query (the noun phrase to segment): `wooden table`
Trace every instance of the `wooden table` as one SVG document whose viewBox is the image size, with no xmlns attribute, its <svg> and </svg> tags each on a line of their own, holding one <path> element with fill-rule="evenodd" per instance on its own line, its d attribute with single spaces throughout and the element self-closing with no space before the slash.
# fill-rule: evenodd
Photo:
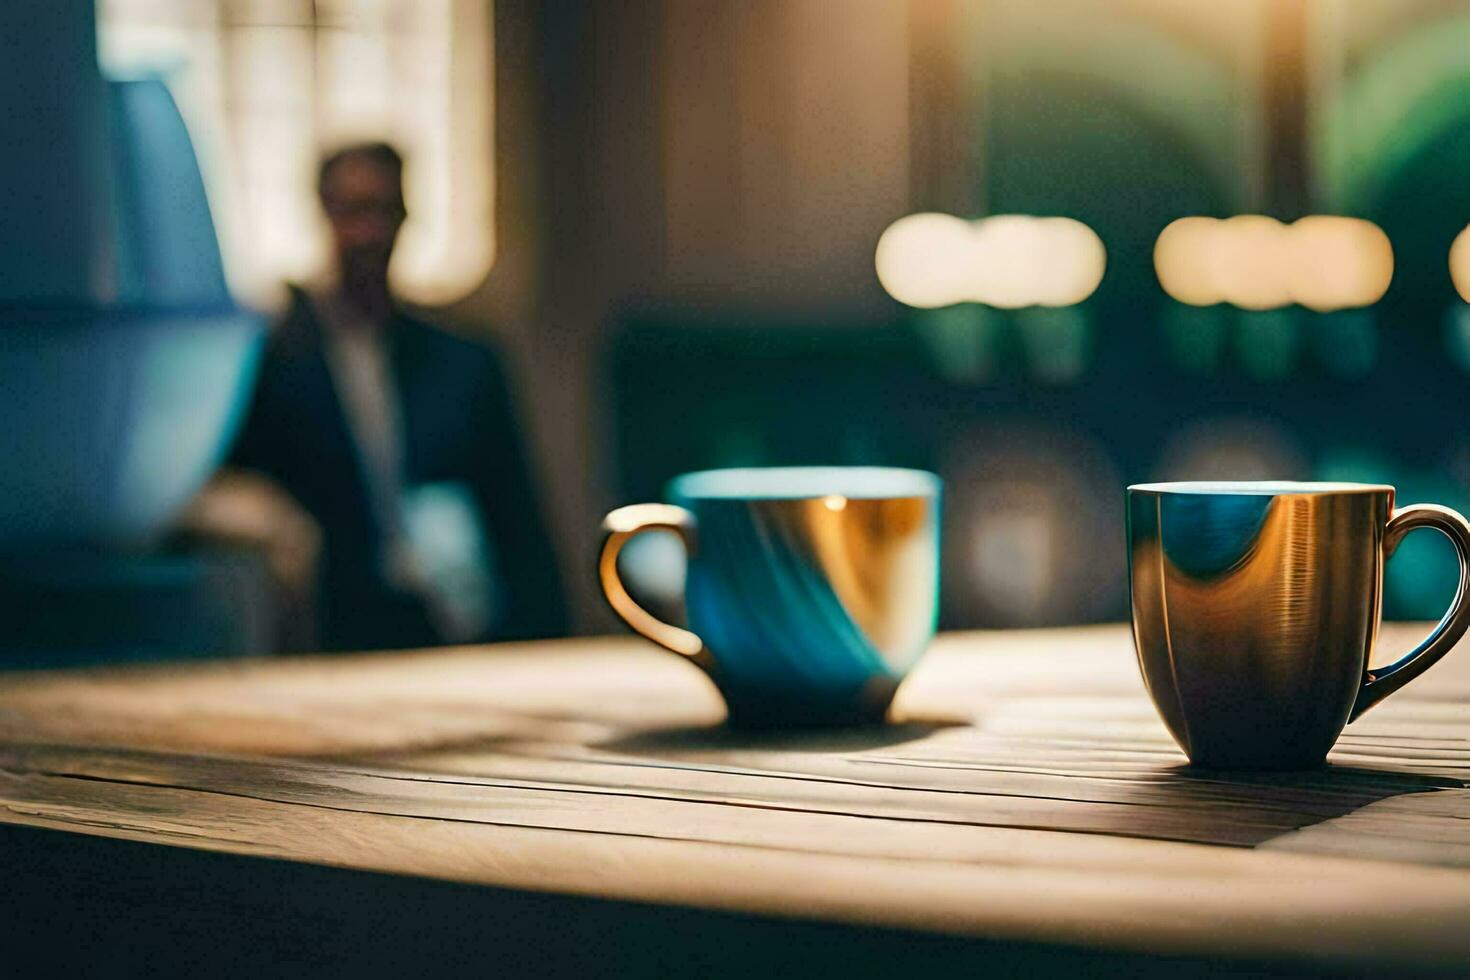
<svg viewBox="0 0 1470 980">
<path fill-rule="evenodd" d="M 744 972 L 788 966 L 835 975 L 891 975 L 894 968 L 1052 968 L 1092 972 L 1470 970 L 1470 651 L 1462 650 L 1346 732 L 1326 770 L 1252 777 L 1187 771 L 1139 684 L 1128 631 L 1112 627 L 943 636 L 898 696 L 895 725 L 877 730 L 754 736 L 720 730 L 718 697 L 696 670 L 633 639 L 576 640 L 489 648 L 0 676 L 0 949 L 46 950 L 48 965 L 106 957 L 113 966 L 362 966 L 388 973 L 422 966 L 476 973 Z M 1384 649 L 1406 648 L 1420 627 L 1385 627 Z"/>
</svg>

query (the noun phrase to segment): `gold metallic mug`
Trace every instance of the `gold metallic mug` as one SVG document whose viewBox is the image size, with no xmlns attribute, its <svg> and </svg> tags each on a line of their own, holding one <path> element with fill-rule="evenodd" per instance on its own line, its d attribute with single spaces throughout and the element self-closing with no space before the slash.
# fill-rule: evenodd
<svg viewBox="0 0 1470 980">
<path fill-rule="evenodd" d="M 1147 689 L 1169 731 L 1195 765 L 1237 769 L 1293 769 L 1320 765 L 1345 725 L 1420 674 L 1452 648 L 1470 626 L 1470 604 L 1466 600 L 1470 523 L 1449 508 L 1419 503 L 1395 509 L 1392 486 L 1306 483 L 1161 483 L 1128 487 L 1128 529 L 1133 628 L 1139 663 Z M 1407 533 L 1422 526 L 1440 530 L 1458 551 L 1461 581 L 1450 609 L 1424 642 L 1388 667 L 1369 669 L 1380 620 L 1384 563 Z"/>
</svg>

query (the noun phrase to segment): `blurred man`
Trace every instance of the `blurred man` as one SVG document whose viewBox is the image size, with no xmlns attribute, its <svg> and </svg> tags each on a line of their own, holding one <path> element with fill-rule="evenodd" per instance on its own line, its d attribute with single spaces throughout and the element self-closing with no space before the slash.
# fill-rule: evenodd
<svg viewBox="0 0 1470 980">
<path fill-rule="evenodd" d="M 320 287 L 293 290 L 292 306 L 273 334 L 262 366 L 253 405 L 235 453 L 234 463 L 262 471 L 280 483 L 317 521 L 321 527 L 320 632 L 327 649 L 363 649 L 558 634 L 566 629 L 562 590 L 501 363 L 490 349 L 441 331 L 404 313 L 387 284 L 389 261 L 405 215 L 400 154 L 384 143 L 353 145 L 328 156 L 320 167 L 318 192 L 331 228 L 335 273 Z"/>
</svg>

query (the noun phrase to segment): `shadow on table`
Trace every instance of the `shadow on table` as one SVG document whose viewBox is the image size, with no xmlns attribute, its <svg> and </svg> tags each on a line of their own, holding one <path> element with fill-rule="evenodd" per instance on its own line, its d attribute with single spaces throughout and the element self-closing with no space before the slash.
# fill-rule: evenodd
<svg viewBox="0 0 1470 980">
<path fill-rule="evenodd" d="M 602 750 L 638 755 L 659 756 L 671 753 L 745 751 L 842 754 L 892 747 L 926 738 L 938 731 L 963 725 L 963 721 L 951 719 L 907 720 L 900 723 L 828 729 L 813 728 L 797 729 L 749 730 L 720 725 L 647 730 L 619 736 L 593 746 Z"/>
<path fill-rule="evenodd" d="M 1327 763 L 1315 769 L 1265 772 L 1213 769 L 1182 764 L 1163 771 L 1178 783 L 1224 783 L 1267 796 L 1283 793 L 1338 793 L 1349 799 L 1360 799 L 1365 803 L 1403 794 L 1443 789 L 1459 789 L 1465 786 L 1464 781 L 1456 778 L 1361 766 Z"/>
<path fill-rule="evenodd" d="M 687 753 L 742 751 L 847 754 L 913 743 L 942 730 L 965 726 L 971 722 L 956 718 L 907 718 L 901 722 L 843 727 L 798 727 L 779 729 L 744 729 L 720 723 L 641 729 L 592 721 L 580 716 L 551 713 L 525 713 L 496 731 L 458 735 L 441 739 L 419 740 L 397 747 L 376 746 L 361 750 L 300 753 L 319 762 L 421 763 L 425 756 L 440 754 L 470 755 L 478 752 L 517 754 L 529 743 L 557 743 L 654 758 Z"/>
<path fill-rule="evenodd" d="M 1267 773 L 1213 770 L 1183 765 L 1153 772 L 1155 779 L 1134 802 L 1155 804 L 1161 811 L 1156 821 L 1143 816 L 1136 830 L 1138 836 L 1192 840 L 1199 842 L 1257 846 L 1280 836 L 1347 816 L 1373 804 L 1397 797 L 1464 788 L 1459 779 L 1353 766 L 1328 764 L 1315 770 Z"/>
<path fill-rule="evenodd" d="M 902 810 L 905 792 L 936 792 L 913 806 L 942 823 L 1045 830 L 1242 847 L 1255 847 L 1301 830 L 1325 824 L 1386 800 L 1461 788 L 1463 783 L 1448 778 L 1338 764 L 1303 772 L 1254 773 L 1196 769 L 1185 766 L 1119 766 L 1115 760 L 1099 765 L 1046 757 L 1037 747 L 1024 748 L 1011 742 L 999 756 L 995 744 L 977 748 L 974 759 L 965 760 L 962 740 L 944 742 L 944 752 L 930 760 L 922 752 L 874 753 L 863 760 L 873 765 L 866 778 L 894 789 L 890 803 Z M 762 763 L 736 759 L 737 753 L 850 755 L 917 742 L 952 725 L 933 721 L 879 727 L 825 731 L 752 732 L 716 727 L 668 729 L 625 734 L 590 746 L 595 749 L 656 762 L 711 762 L 809 771 L 803 762 L 783 767 L 773 757 Z"/>
</svg>

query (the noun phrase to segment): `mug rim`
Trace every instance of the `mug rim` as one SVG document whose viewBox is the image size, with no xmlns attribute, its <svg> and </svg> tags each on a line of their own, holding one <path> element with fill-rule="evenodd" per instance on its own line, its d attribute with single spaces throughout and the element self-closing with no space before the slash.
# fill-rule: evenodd
<svg viewBox="0 0 1470 980">
<path fill-rule="evenodd" d="M 942 490 L 942 480 L 938 475 L 925 470 L 897 467 L 865 466 L 784 466 L 780 467 L 738 467 L 701 470 L 680 474 L 669 481 L 669 496 L 691 500 L 805 500 L 833 497 L 862 500 L 879 500 L 938 497 Z"/>
<path fill-rule="evenodd" d="M 1135 484 L 1128 486 L 1128 492 L 1208 496 L 1239 495 L 1272 496 L 1303 496 L 1368 493 L 1395 493 L 1393 485 L 1346 482 L 1314 481 L 1176 481 Z"/>
</svg>

